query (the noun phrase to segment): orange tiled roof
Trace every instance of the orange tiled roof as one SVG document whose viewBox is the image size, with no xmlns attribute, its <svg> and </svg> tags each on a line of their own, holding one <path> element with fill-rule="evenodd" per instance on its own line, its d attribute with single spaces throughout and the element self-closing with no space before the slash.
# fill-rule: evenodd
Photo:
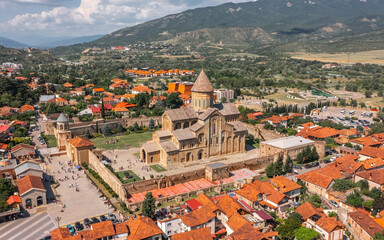
<svg viewBox="0 0 384 240">
<path fill-rule="evenodd" d="M 260 201 L 259 204 L 263 206 L 266 206 L 272 209 L 277 209 L 277 207 L 263 200 L 264 201 Z"/>
<path fill-rule="evenodd" d="M 137 86 L 132 89 L 131 90 L 131 91 L 144 92 L 148 93 L 152 92 L 156 92 L 155 90 L 147 88 L 147 87 L 140 85 L 138 86 Z"/>
<path fill-rule="evenodd" d="M 278 176 L 271 179 L 270 180 L 275 187 L 280 191 L 283 193 L 287 193 L 294 190 L 299 189 L 302 187 L 298 184 L 290 180 L 283 176 Z"/>
<path fill-rule="evenodd" d="M 373 237 L 377 232 L 382 232 L 384 229 L 382 226 L 381 226 L 376 222 L 364 211 L 360 209 L 357 210 L 357 211 L 350 213 L 348 213 L 349 217 L 354 220 L 357 224 L 358 225 L 363 229 L 371 236 Z"/>
<path fill-rule="evenodd" d="M 162 101 L 166 99 L 166 97 L 165 96 L 157 95 L 159 96 L 155 96 L 150 99 L 150 101 Z"/>
<path fill-rule="evenodd" d="M 93 91 L 96 92 L 104 92 L 105 91 L 104 88 L 94 88 Z"/>
<path fill-rule="evenodd" d="M 384 133 L 380 133 L 376 134 L 373 134 L 372 136 L 379 141 L 382 141 L 383 143 L 384 139 Z"/>
<path fill-rule="evenodd" d="M 267 200 L 268 200 L 276 204 L 280 204 L 280 203 L 283 199 L 287 197 L 286 195 L 276 190 L 274 191 L 273 191 L 268 195 L 267 196 Z"/>
<path fill-rule="evenodd" d="M 82 239 L 81 235 L 77 235 L 71 236 L 69 232 L 68 228 L 57 228 L 50 232 L 51 238 L 53 240 L 82 240 Z"/>
<path fill-rule="evenodd" d="M 337 158 L 336 158 L 334 163 L 332 163 L 328 164 L 329 169 L 333 169 L 328 173 L 332 173 L 334 168 L 334 167 L 343 173 L 345 172 L 351 174 L 355 173 L 361 166 L 363 164 L 360 162 L 356 162 L 356 161 L 359 157 L 356 155 L 351 154 L 347 154 Z M 338 178 L 338 175 L 336 171 L 335 170 L 335 175 L 337 176 L 332 176 L 330 177 Z"/>
<path fill-rule="evenodd" d="M 300 214 L 301 215 L 303 220 L 305 221 L 309 218 L 310 218 L 315 215 L 322 216 L 324 216 L 324 214 L 322 210 L 317 208 L 310 203 L 308 202 L 304 202 L 304 203 L 297 207 L 295 211 L 295 212 Z"/>
<path fill-rule="evenodd" d="M 90 146 L 94 146 L 94 143 L 86 138 L 85 137 L 81 137 L 77 136 L 78 137 L 69 140 L 70 144 L 77 148 Z"/>
<path fill-rule="evenodd" d="M 306 137 L 306 136 L 319 139 L 323 139 L 331 137 L 335 137 L 335 136 L 339 135 L 339 131 L 335 129 L 327 127 L 313 127 L 315 128 L 308 129 L 304 129 L 297 134 L 297 136 L 302 136 Z"/>
<path fill-rule="evenodd" d="M 364 155 L 370 157 L 375 158 L 379 157 L 384 159 L 384 148 L 377 148 L 368 146 L 364 146 L 360 152 L 359 153 L 360 155 Z"/>
<path fill-rule="evenodd" d="M 13 195 L 9 197 L 7 201 L 8 206 L 9 205 L 12 205 L 14 203 L 22 203 L 22 201 L 20 197 L 21 196 Z"/>
<path fill-rule="evenodd" d="M 199 202 L 206 208 L 210 211 L 214 212 L 218 210 L 222 210 L 213 202 L 213 200 L 203 193 L 202 193 L 195 199 Z"/>
<path fill-rule="evenodd" d="M 64 85 L 64 87 L 70 88 L 74 87 L 74 85 L 68 82 L 67 81 Z"/>
<path fill-rule="evenodd" d="M 66 99 L 59 97 L 55 98 L 54 98 L 47 101 L 47 102 L 62 103 L 67 103 L 68 101 Z"/>
<path fill-rule="evenodd" d="M 309 182 L 316 185 L 326 189 L 330 184 L 333 180 L 333 178 L 318 173 L 313 171 L 311 171 L 297 176 L 297 178 L 307 182 Z"/>
<path fill-rule="evenodd" d="M 228 217 L 236 213 L 237 213 L 238 210 L 242 209 L 245 211 L 247 211 L 242 205 L 230 196 L 228 195 L 224 195 L 218 200 L 217 204 L 222 210 L 226 215 Z"/>
<path fill-rule="evenodd" d="M 275 115 L 273 116 L 262 120 L 262 122 L 269 121 L 270 121 L 275 124 L 281 123 L 283 121 L 287 121 L 291 119 L 293 119 L 293 117 L 291 116 L 282 116 Z"/>
<path fill-rule="evenodd" d="M 359 133 L 357 131 L 355 128 L 350 128 L 352 129 L 345 129 L 339 130 L 339 134 L 345 136 L 350 137 L 348 136 L 353 136 Z"/>
<path fill-rule="evenodd" d="M 230 216 L 227 222 L 227 225 L 234 231 L 235 231 L 239 229 L 244 225 L 249 224 L 247 225 L 252 225 L 251 223 L 246 220 L 246 219 L 236 212 L 236 213 Z"/>
<path fill-rule="evenodd" d="M 368 170 L 370 169 L 379 167 L 384 165 L 384 160 L 381 158 L 370 158 L 372 159 L 367 159 L 361 162 L 365 169 Z"/>
<path fill-rule="evenodd" d="M 127 239 L 130 240 L 140 240 L 149 238 L 163 233 L 162 231 L 156 224 L 153 220 L 147 217 L 144 217 L 133 220 L 129 220 L 127 223 L 130 231 L 130 233 Z"/>
<path fill-rule="evenodd" d="M 256 240 L 261 240 L 268 239 L 274 236 L 276 236 L 279 234 L 276 232 L 270 232 L 262 233 L 258 230 L 249 224 L 244 224 L 230 235 L 229 239 L 234 240 L 251 240 L 249 239 Z"/>
<path fill-rule="evenodd" d="M 203 207 L 200 208 L 187 214 L 180 216 L 180 218 L 184 224 L 190 227 L 194 227 L 200 225 L 201 225 L 207 222 L 216 216 L 213 212 L 209 210 L 209 208 L 203 206 Z"/>
<path fill-rule="evenodd" d="M 365 171 L 364 171 L 356 173 L 356 175 L 365 179 L 376 183 L 382 185 L 380 184 L 384 184 L 384 169 L 373 169 L 375 170 Z"/>
<path fill-rule="evenodd" d="M 125 94 L 121 97 L 124 98 L 128 99 L 135 98 L 135 95 L 137 94 Z"/>
<path fill-rule="evenodd" d="M 98 239 L 115 235 L 115 231 L 112 221 L 103 221 L 101 222 L 92 224 L 91 226 L 92 230 L 92 234 L 93 238 Z"/>
<path fill-rule="evenodd" d="M 364 137 L 352 139 L 351 138 L 350 142 L 359 144 L 365 146 L 375 146 L 383 144 L 382 142 L 378 141 L 371 136 L 366 136 L 368 137 Z"/>
<path fill-rule="evenodd" d="M 335 217 L 329 217 L 323 216 L 325 217 L 320 218 L 316 223 L 318 226 L 327 232 L 330 233 L 336 229 L 340 229 L 343 228 L 344 225 L 339 221 L 337 221 Z"/>
<path fill-rule="evenodd" d="M 190 231 L 185 232 L 172 235 L 172 240 L 211 240 L 212 238 L 212 236 L 209 228 L 207 227 L 205 228 L 201 228 Z"/>
<path fill-rule="evenodd" d="M 40 177 L 39 176 L 31 175 L 26 175 L 26 176 L 22 178 L 17 180 L 17 186 L 19 190 L 19 194 L 21 195 L 26 192 L 33 188 L 38 189 L 45 190 L 45 189 Z"/>
<path fill-rule="evenodd" d="M 85 100 L 89 100 L 93 97 L 90 95 L 88 95 L 84 97 Z"/>
<path fill-rule="evenodd" d="M 21 110 L 19 111 L 23 112 L 28 111 L 34 111 L 34 107 L 31 105 L 24 105 L 20 108 Z"/>
</svg>

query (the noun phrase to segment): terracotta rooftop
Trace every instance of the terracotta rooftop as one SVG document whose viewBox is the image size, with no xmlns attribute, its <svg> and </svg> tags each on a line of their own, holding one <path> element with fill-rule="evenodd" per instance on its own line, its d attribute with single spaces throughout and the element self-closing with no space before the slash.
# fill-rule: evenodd
<svg viewBox="0 0 384 240">
<path fill-rule="evenodd" d="M 333 180 L 333 178 L 318 173 L 313 171 L 311 171 L 297 176 L 297 178 L 307 182 L 309 182 L 316 185 L 326 189 L 330 184 Z"/>
<path fill-rule="evenodd" d="M 19 190 L 19 194 L 21 195 L 26 192 L 34 188 L 35 189 L 45 190 L 44 186 L 40 177 L 39 176 L 31 175 L 26 175 L 26 176 L 22 178 L 17 180 L 17 185 Z"/>
<path fill-rule="evenodd" d="M 261 240 L 268 239 L 267 234 L 268 236 L 272 233 L 277 236 L 275 232 L 262 233 L 255 228 L 249 224 L 245 224 L 239 228 L 231 234 L 229 239 L 234 240 L 251 240 L 249 239 L 256 240 Z"/>
<path fill-rule="evenodd" d="M 382 167 L 384 164 L 384 160 L 381 158 L 370 158 L 372 159 L 367 159 L 361 162 L 362 166 L 363 165 L 365 170 L 369 170 L 375 168 Z"/>
<path fill-rule="evenodd" d="M 214 203 L 212 199 L 203 193 L 196 198 L 196 200 L 200 203 L 204 206 L 204 207 L 209 209 L 210 211 L 214 212 L 221 209 Z"/>
<path fill-rule="evenodd" d="M 207 228 L 201 228 L 186 232 L 176 234 L 172 235 L 172 240 L 209 240 L 213 239 L 209 228 L 205 227 Z"/>
<path fill-rule="evenodd" d="M 69 140 L 69 141 L 73 146 L 77 148 L 90 146 L 94 146 L 94 143 L 86 138 L 85 137 L 81 137 L 77 136 L 78 137 Z"/>
<path fill-rule="evenodd" d="M 355 128 L 350 128 L 352 129 L 345 129 L 339 130 L 339 134 L 345 136 L 350 137 L 348 136 L 353 136 L 359 133 L 357 131 Z"/>
<path fill-rule="evenodd" d="M 236 211 L 236 213 L 232 215 L 228 218 L 227 225 L 234 231 L 238 230 L 239 229 L 244 225 L 248 225 L 252 226 L 253 225 L 249 222 L 243 217 L 238 213 Z"/>
<path fill-rule="evenodd" d="M 127 223 L 129 228 L 130 234 L 127 239 L 130 240 L 141 240 L 149 238 L 163 233 L 162 231 L 156 224 L 153 220 L 147 217 L 144 217 L 136 219 L 132 220 L 129 220 Z"/>
<path fill-rule="evenodd" d="M 91 224 L 92 232 L 93 237 L 96 239 L 107 237 L 115 235 L 115 230 L 112 221 L 102 221 L 102 222 Z"/>
<path fill-rule="evenodd" d="M 281 123 L 283 121 L 287 121 L 291 119 L 293 119 L 293 117 L 291 116 L 283 116 L 275 115 L 273 116 L 262 120 L 262 122 L 269 121 L 270 121 L 275 124 Z"/>
<path fill-rule="evenodd" d="M 356 173 L 356 175 L 365 179 L 376 183 L 382 185 L 380 184 L 384 184 L 384 169 L 374 169 L 376 170 L 364 171 Z"/>
<path fill-rule="evenodd" d="M 319 227 L 325 230 L 326 232 L 330 233 L 333 231 L 337 228 L 343 228 L 344 225 L 339 221 L 337 221 L 335 217 L 331 217 L 323 216 L 323 217 L 319 219 L 316 223 Z"/>
<path fill-rule="evenodd" d="M 381 226 L 370 217 L 367 213 L 362 210 L 358 209 L 357 211 L 350 213 L 348 213 L 348 216 L 352 219 L 363 229 L 371 236 L 373 237 L 377 232 L 382 232 L 384 229 L 382 226 Z"/>
<path fill-rule="evenodd" d="M 180 216 L 181 221 L 186 225 L 190 227 L 193 227 L 201 225 L 205 223 L 214 218 L 215 218 L 216 215 L 206 207 L 204 207 L 204 206 L 200 208 L 187 214 Z"/>
<path fill-rule="evenodd" d="M 299 189 L 302 187 L 298 184 L 290 180 L 283 176 L 278 176 L 271 179 L 270 180 L 273 185 L 281 192 L 283 193 L 287 193 L 294 190 Z"/>
<path fill-rule="evenodd" d="M 366 136 L 368 137 L 364 137 L 352 139 L 351 138 L 350 142 L 359 144 L 365 146 L 375 146 L 383 144 L 382 142 L 378 141 L 371 136 Z"/>
<path fill-rule="evenodd" d="M 225 194 L 218 200 L 217 204 L 222 210 L 226 215 L 228 217 L 236 213 L 241 209 L 247 212 L 249 211 L 243 207 L 237 200 L 226 194 Z"/>
<path fill-rule="evenodd" d="M 300 214 L 301 215 L 303 220 L 305 221 L 309 218 L 310 218 L 315 215 L 318 215 L 319 217 L 324 216 L 324 213 L 319 209 L 314 206 L 310 203 L 308 202 L 304 202 L 304 203 L 297 207 L 295 211 L 295 212 Z"/>
<path fill-rule="evenodd" d="M 375 158 L 379 157 L 384 159 L 384 148 L 377 148 L 368 146 L 364 146 L 360 152 L 359 153 L 360 155 L 364 155 L 370 157 Z"/>
<path fill-rule="evenodd" d="M 202 70 L 199 75 L 192 88 L 192 91 L 195 92 L 213 92 L 214 90 L 209 80 L 204 71 L 205 70 Z"/>
<path fill-rule="evenodd" d="M 304 129 L 296 135 L 305 137 L 307 136 L 311 138 L 322 139 L 328 138 L 330 137 L 334 137 L 338 135 L 339 135 L 339 131 L 335 129 L 327 127 L 317 127 L 309 129 Z"/>
</svg>

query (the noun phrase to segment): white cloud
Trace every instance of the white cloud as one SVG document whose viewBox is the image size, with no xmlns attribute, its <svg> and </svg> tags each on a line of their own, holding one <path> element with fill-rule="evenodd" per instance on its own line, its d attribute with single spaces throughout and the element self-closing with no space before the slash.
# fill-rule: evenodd
<svg viewBox="0 0 384 240">
<path fill-rule="evenodd" d="M 7 31 L 12 31 L 37 32 L 44 35 L 57 36 L 70 35 L 74 36 L 98 34 L 111 32 L 120 28 L 133 25 L 139 22 L 143 22 L 170 14 L 197 7 L 220 4 L 228 0 L 81 0 L 79 7 L 72 7 L 60 6 L 36 13 L 28 13 L 18 14 L 6 22 L 0 24 L 3 29 Z M 20 2 L 39 3 L 41 4 L 50 2 L 55 0 L 16 0 Z"/>
</svg>

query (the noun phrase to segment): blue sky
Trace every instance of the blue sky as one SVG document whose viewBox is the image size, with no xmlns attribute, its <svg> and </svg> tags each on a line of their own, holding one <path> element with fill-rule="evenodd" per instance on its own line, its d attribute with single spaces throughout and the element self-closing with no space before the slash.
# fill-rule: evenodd
<svg viewBox="0 0 384 240">
<path fill-rule="evenodd" d="M 104 34 L 123 28 L 182 11 L 193 8 L 218 5 L 231 0 L 0 0 L 0 36 L 6 37 L 23 42 L 40 37 L 67 37 L 86 36 Z M 232 0 L 232 2 L 244 2 L 244 0 Z"/>
</svg>

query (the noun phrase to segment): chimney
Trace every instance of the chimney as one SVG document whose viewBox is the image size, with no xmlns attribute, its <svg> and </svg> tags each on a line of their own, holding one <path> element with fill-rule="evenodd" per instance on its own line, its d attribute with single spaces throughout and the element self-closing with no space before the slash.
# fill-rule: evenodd
<svg viewBox="0 0 384 240">
<path fill-rule="evenodd" d="M 369 179 L 372 179 L 372 173 L 369 174 Z"/>
</svg>

